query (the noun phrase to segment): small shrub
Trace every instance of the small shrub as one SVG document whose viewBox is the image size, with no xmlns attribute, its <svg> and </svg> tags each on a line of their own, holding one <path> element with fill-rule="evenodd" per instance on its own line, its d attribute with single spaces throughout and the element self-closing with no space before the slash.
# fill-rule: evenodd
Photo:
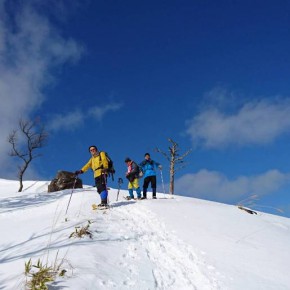
<svg viewBox="0 0 290 290">
<path fill-rule="evenodd" d="M 92 240 L 92 234 L 90 230 L 89 229 L 91 223 L 89 220 L 88 223 L 86 226 L 82 227 L 75 227 L 75 231 L 74 232 L 70 234 L 69 238 L 76 237 L 81 238 L 85 236 L 89 236 Z"/>
<path fill-rule="evenodd" d="M 260 208 L 267 208 L 275 210 L 279 212 L 280 213 L 284 213 L 283 210 L 280 209 L 275 207 L 262 205 L 261 204 L 257 204 L 258 199 L 259 201 L 259 196 L 256 194 L 254 194 L 238 202 L 237 206 L 239 207 L 237 208 L 243 209 L 248 206 L 248 210 L 252 211 L 249 207 L 253 207 L 257 209 Z"/>
<path fill-rule="evenodd" d="M 64 276 L 66 270 L 60 270 L 60 268 L 61 264 L 57 266 L 56 265 L 52 266 L 47 266 L 49 265 L 43 264 L 39 258 L 37 262 L 34 266 L 31 259 L 29 259 L 29 261 L 25 263 L 25 276 L 27 277 L 26 282 L 26 289 L 31 290 L 47 290 L 48 288 L 47 283 L 52 282 L 54 281 L 57 276 Z"/>
</svg>

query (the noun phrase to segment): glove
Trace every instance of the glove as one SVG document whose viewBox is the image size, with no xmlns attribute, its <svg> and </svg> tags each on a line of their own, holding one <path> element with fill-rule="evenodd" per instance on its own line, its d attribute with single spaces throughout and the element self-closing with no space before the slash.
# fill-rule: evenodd
<svg viewBox="0 0 290 290">
<path fill-rule="evenodd" d="M 83 173 L 83 171 L 81 170 L 77 170 L 76 172 L 75 170 L 75 175 L 78 175 Z"/>
<path fill-rule="evenodd" d="M 161 171 L 162 169 L 162 165 L 159 165 L 158 167 Z"/>
</svg>

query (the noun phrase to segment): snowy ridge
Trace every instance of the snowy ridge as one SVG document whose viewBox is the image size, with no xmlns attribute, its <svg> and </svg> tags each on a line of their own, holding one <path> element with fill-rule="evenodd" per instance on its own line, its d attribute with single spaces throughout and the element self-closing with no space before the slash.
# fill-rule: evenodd
<svg viewBox="0 0 290 290">
<path fill-rule="evenodd" d="M 65 277 L 60 277 L 50 285 L 50 289 L 184 289 L 246 289 L 269 289 L 282 290 L 290 288 L 290 279 L 287 273 L 290 265 L 290 255 L 288 250 L 290 237 L 290 219 L 262 213 L 251 215 L 232 206 L 178 196 L 171 200 L 167 195 L 158 194 L 158 200 L 125 201 L 120 197 L 127 194 L 127 190 L 121 190 L 119 199 L 116 203 L 117 190 L 111 189 L 109 194 L 111 207 L 107 210 L 91 210 L 91 204 L 100 201 L 95 188 L 76 189 L 73 193 L 67 216 L 65 213 L 72 190 L 66 190 L 54 193 L 46 193 L 48 182 L 25 182 L 25 190 L 21 193 L 17 193 L 17 182 L 0 179 L 0 217 L 3 233 L 1 239 L 0 262 L 0 289 L 24 289 L 25 279 L 24 274 L 24 263 L 31 259 L 36 262 L 39 257 L 43 262 L 53 263 L 62 260 L 67 273 Z M 90 222 L 91 239 L 87 236 L 83 238 L 68 238 L 77 226 L 85 226 Z"/>
</svg>

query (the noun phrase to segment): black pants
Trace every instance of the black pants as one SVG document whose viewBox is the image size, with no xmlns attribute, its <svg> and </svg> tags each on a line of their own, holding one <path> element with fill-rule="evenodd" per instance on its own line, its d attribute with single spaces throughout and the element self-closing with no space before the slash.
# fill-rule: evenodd
<svg viewBox="0 0 290 290">
<path fill-rule="evenodd" d="M 147 195 L 147 190 L 150 183 L 151 183 L 152 193 L 153 193 L 153 197 L 156 196 L 156 186 L 157 184 L 156 177 L 155 175 L 153 176 L 148 176 L 144 179 L 143 186 L 143 197 L 146 197 Z"/>
<path fill-rule="evenodd" d="M 101 175 L 95 178 L 95 183 L 97 190 L 97 191 L 99 194 L 103 191 L 107 189 L 106 186 L 106 177 L 103 175 Z"/>
</svg>

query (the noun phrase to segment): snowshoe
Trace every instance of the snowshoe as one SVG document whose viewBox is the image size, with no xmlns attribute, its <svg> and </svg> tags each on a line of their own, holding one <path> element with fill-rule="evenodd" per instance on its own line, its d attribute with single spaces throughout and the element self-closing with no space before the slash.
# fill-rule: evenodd
<svg viewBox="0 0 290 290">
<path fill-rule="evenodd" d="M 124 197 L 124 199 L 129 200 L 135 199 L 130 197 L 131 196 L 125 196 L 127 197 Z"/>
<path fill-rule="evenodd" d="M 142 198 L 140 197 L 134 198 L 136 197 L 132 198 L 129 196 L 125 196 L 127 197 L 123 197 L 127 200 L 142 200 Z"/>
<path fill-rule="evenodd" d="M 94 204 L 92 204 L 92 209 L 95 210 L 102 210 L 110 208 L 109 207 L 109 205 L 107 204 L 102 204 L 102 203 L 98 205 Z"/>
</svg>

